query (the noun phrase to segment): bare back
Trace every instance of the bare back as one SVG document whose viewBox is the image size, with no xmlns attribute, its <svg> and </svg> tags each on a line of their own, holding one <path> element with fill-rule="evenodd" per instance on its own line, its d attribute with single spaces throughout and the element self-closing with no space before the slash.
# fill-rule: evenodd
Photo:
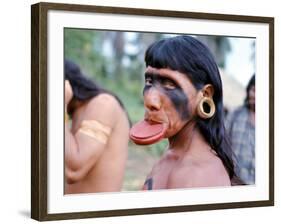
<svg viewBox="0 0 281 224">
<path fill-rule="evenodd" d="M 74 114 L 71 132 L 74 135 L 82 141 L 86 138 L 87 144 L 85 148 L 92 148 L 92 150 L 96 150 L 96 148 L 100 148 L 98 153 L 94 161 L 90 159 L 85 159 L 85 163 L 84 166 L 89 166 L 88 171 L 83 177 L 74 183 L 66 183 L 65 188 L 65 193 L 79 193 L 102 192 L 120 191 L 122 184 L 127 156 L 128 141 L 129 123 L 126 114 L 120 105 L 114 97 L 108 94 L 100 94 L 84 105 Z M 111 130 L 111 132 L 106 144 L 102 145 L 94 139 L 88 139 L 89 137 L 81 134 L 77 136 L 77 134 L 82 122 L 89 119 L 95 120 Z"/>
</svg>

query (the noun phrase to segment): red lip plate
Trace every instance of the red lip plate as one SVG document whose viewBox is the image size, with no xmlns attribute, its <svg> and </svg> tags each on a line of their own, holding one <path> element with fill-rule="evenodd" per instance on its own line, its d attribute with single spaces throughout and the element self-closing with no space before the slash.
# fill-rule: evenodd
<svg viewBox="0 0 281 224">
<path fill-rule="evenodd" d="M 152 144 L 157 142 L 163 138 L 166 130 L 166 129 L 163 123 L 149 124 L 148 122 L 144 121 L 140 121 L 133 126 L 130 131 L 130 138 L 137 144 L 141 145 L 145 145 Z"/>
</svg>

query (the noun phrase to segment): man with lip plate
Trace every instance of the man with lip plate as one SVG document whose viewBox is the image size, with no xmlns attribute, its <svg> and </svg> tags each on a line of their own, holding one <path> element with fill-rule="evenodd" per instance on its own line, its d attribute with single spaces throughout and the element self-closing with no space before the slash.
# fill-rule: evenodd
<svg viewBox="0 0 281 224">
<path fill-rule="evenodd" d="M 235 175 L 231 149 L 228 143 L 224 126 L 222 88 L 221 78 L 215 61 L 208 48 L 196 39 L 190 36 L 178 36 L 164 39 L 152 44 L 145 53 L 146 68 L 145 73 L 145 85 L 143 91 L 145 111 L 144 119 L 133 126 L 130 131 L 130 137 L 136 144 L 145 145 L 155 143 L 167 137 L 169 142 L 167 149 L 160 160 L 154 165 L 143 186 L 143 190 L 166 189 L 200 187 L 230 186 L 234 184 Z"/>
</svg>

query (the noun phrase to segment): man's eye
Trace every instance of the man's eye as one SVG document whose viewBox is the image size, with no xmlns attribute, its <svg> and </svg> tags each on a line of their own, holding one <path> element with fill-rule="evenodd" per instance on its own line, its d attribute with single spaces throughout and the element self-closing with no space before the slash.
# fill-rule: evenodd
<svg viewBox="0 0 281 224">
<path fill-rule="evenodd" d="M 145 85 L 152 85 L 152 79 L 150 78 L 146 78 L 145 81 Z"/>
<path fill-rule="evenodd" d="M 163 87 L 167 89 L 175 89 L 176 87 L 175 83 L 169 80 L 163 80 L 162 83 Z"/>
</svg>

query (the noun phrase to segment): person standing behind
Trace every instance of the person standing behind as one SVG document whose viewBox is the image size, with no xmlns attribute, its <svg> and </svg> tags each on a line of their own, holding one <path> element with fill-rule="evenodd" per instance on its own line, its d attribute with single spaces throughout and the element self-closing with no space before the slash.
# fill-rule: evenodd
<svg viewBox="0 0 281 224">
<path fill-rule="evenodd" d="M 226 128 L 229 134 L 230 140 L 234 154 L 236 158 L 237 165 L 235 169 L 237 174 L 246 184 L 250 185 L 255 184 L 255 73 L 251 78 L 247 86 L 246 91 L 246 98 L 243 105 L 232 112 L 227 116 L 226 123 Z"/>
<path fill-rule="evenodd" d="M 79 67 L 73 62 L 66 60 L 65 63 L 65 122 L 65 194 L 121 191 L 121 190 L 128 150 L 129 126 L 129 122 L 127 114 L 120 101 L 117 97 L 105 90 L 99 87 L 83 75 Z M 68 116 L 72 117 L 72 123 L 69 122 Z"/>
</svg>

